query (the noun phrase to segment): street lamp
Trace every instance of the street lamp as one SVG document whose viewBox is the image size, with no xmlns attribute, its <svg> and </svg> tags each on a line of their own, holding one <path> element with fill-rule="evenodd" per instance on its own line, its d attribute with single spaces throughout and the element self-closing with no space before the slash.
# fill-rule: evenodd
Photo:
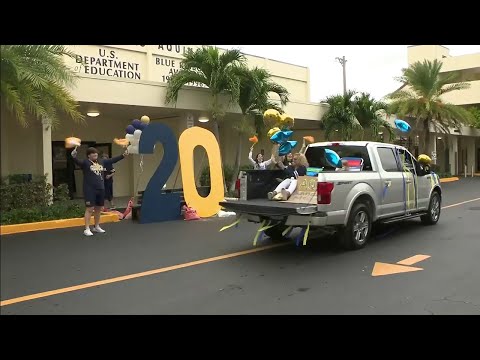
<svg viewBox="0 0 480 360">
<path fill-rule="evenodd" d="M 343 69 L 343 86 L 344 94 L 346 94 L 346 63 L 347 61 L 344 55 L 342 58 L 336 57 L 336 60 L 342 65 Z"/>
</svg>

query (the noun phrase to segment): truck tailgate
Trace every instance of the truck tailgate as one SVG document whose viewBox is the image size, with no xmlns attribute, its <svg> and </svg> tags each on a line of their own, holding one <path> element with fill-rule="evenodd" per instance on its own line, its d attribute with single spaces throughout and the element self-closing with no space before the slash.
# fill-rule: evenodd
<svg viewBox="0 0 480 360">
<path fill-rule="evenodd" d="M 263 216 L 279 216 L 298 215 L 297 208 L 300 208 L 304 210 L 311 210 L 315 212 L 317 207 L 316 205 L 297 203 L 293 203 L 277 201 L 273 201 L 266 199 L 254 199 L 250 200 L 244 200 L 220 202 L 220 205 L 225 208 L 240 213 L 244 213 Z"/>
</svg>

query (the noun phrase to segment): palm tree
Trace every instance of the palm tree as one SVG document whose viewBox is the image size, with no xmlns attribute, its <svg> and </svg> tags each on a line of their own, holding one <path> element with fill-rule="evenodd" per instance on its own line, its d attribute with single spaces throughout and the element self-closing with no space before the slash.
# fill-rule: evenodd
<svg viewBox="0 0 480 360">
<path fill-rule="evenodd" d="M 389 112 L 397 114 L 400 117 L 410 117 L 416 119 L 416 128 L 422 130 L 423 136 L 424 151 L 428 152 L 430 148 L 430 128 L 443 133 L 450 133 L 449 127 L 452 127 L 460 129 L 462 124 L 466 124 L 473 120 L 472 114 L 462 107 L 441 101 L 442 95 L 453 91 L 467 89 L 470 85 L 467 83 L 461 82 L 455 83 L 458 78 L 458 73 L 440 73 L 442 66 L 442 62 L 435 59 L 434 61 L 426 60 L 422 62 L 416 62 L 406 69 L 402 70 L 403 74 L 398 80 L 402 82 L 406 87 L 402 90 L 400 90 L 388 95 L 388 99 L 393 100 L 389 107 Z"/>
<path fill-rule="evenodd" d="M 74 84 L 76 77 L 75 73 L 64 63 L 64 56 L 75 57 L 75 54 L 62 45 L 1 45 L 0 72 L 0 91 L 1 101 L 24 127 L 28 126 L 27 113 L 38 119 L 46 119 L 50 121 L 53 127 L 59 123 L 58 111 L 63 112 L 75 121 L 82 121 L 85 117 L 77 110 L 78 104 L 68 91 L 68 87 Z"/>
<path fill-rule="evenodd" d="M 382 129 L 386 130 L 389 134 L 390 141 L 394 140 L 394 129 L 386 119 L 382 118 L 382 114 L 387 114 L 386 112 L 388 105 L 384 102 L 375 100 L 368 93 L 362 92 L 359 97 L 356 98 L 354 112 L 357 119 L 364 130 L 364 132 L 368 131 L 370 136 L 366 136 L 371 139 L 377 139 L 379 134 Z"/>
<path fill-rule="evenodd" d="M 242 119 L 237 123 L 233 125 L 234 129 L 242 135 L 251 135 L 255 133 L 261 138 L 264 130 L 263 119 L 263 112 L 268 109 L 275 109 L 283 113 L 281 106 L 285 106 L 289 100 L 289 93 L 287 89 L 271 80 L 271 75 L 267 70 L 256 67 L 252 69 L 245 67 L 241 67 L 236 70 L 240 80 L 240 88 L 238 104 L 242 113 Z M 235 187 L 235 180 L 239 173 L 242 151 L 242 138 L 238 139 L 234 170 L 231 181 L 231 192 Z M 276 93 L 280 100 L 280 107 L 277 102 L 271 100 L 270 95 Z M 253 118 L 255 127 L 250 125 Z"/>
<path fill-rule="evenodd" d="M 323 127 L 325 131 L 326 140 L 329 140 L 331 135 L 336 131 L 340 132 L 342 139 L 347 140 L 351 140 L 358 133 L 362 131 L 362 127 L 355 115 L 356 105 L 354 98 L 357 92 L 353 90 L 348 90 L 344 95 L 336 95 L 327 97 L 324 101 L 330 105 L 329 109 L 323 118 Z"/>
<path fill-rule="evenodd" d="M 220 141 L 218 125 L 218 121 L 224 114 L 224 108 L 220 100 L 220 95 L 224 93 L 228 93 L 230 97 L 230 104 L 238 102 L 239 92 L 239 79 L 236 72 L 236 68 L 244 64 L 245 58 L 238 49 L 227 50 L 221 54 L 218 48 L 210 46 L 204 46 L 195 50 L 190 49 L 185 53 L 184 58 L 181 63 L 181 70 L 175 74 L 169 79 L 168 84 L 166 98 L 166 103 L 176 103 L 180 89 L 184 86 L 190 83 L 195 82 L 203 84 L 209 89 L 211 97 L 211 102 L 209 108 L 212 118 L 213 131 L 218 141 Z"/>
<path fill-rule="evenodd" d="M 473 106 L 469 108 L 468 107 L 468 111 L 472 114 L 472 121 L 471 126 L 480 129 L 480 107 Z"/>
</svg>

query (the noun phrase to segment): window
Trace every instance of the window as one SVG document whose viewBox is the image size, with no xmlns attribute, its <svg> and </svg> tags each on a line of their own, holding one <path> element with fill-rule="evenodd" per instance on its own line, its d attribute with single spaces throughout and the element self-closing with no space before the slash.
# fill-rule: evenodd
<svg viewBox="0 0 480 360">
<path fill-rule="evenodd" d="M 325 149 L 329 149 L 336 152 L 341 158 L 349 157 L 350 158 L 359 158 L 363 159 L 363 167 L 362 171 L 372 171 L 371 163 L 367 148 L 364 146 L 352 146 L 348 145 L 334 144 L 336 145 L 324 146 L 317 146 L 308 148 L 305 155 L 310 167 L 323 168 L 328 171 L 336 170 L 327 163 L 325 155 Z"/>
<path fill-rule="evenodd" d="M 377 149 L 380 159 L 382 168 L 387 172 L 395 172 L 400 171 L 394 152 L 392 148 L 387 148 L 379 147 Z"/>
<path fill-rule="evenodd" d="M 414 171 L 418 172 L 420 168 L 418 163 L 416 159 L 407 151 L 403 149 L 398 149 L 398 152 L 400 156 L 400 160 L 403 162 L 402 167 L 405 166 L 405 168 L 409 170 L 410 172 L 414 173 Z"/>
</svg>

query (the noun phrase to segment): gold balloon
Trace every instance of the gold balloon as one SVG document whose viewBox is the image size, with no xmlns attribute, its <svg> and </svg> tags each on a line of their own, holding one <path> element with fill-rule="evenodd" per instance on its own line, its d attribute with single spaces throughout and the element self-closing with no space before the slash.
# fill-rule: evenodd
<svg viewBox="0 0 480 360">
<path fill-rule="evenodd" d="M 418 161 L 423 164 L 429 164 L 427 165 L 431 164 L 432 160 L 428 155 L 424 154 L 420 154 L 418 157 Z"/>
<path fill-rule="evenodd" d="M 145 115 L 141 117 L 141 122 L 145 124 L 149 124 L 150 120 L 150 118 L 146 115 Z"/>
<path fill-rule="evenodd" d="M 281 131 L 281 129 L 277 127 L 273 127 L 275 128 L 270 129 L 267 134 L 267 137 L 270 138 L 276 133 L 280 131 Z"/>
<path fill-rule="evenodd" d="M 283 128 L 292 128 L 294 125 L 294 118 L 289 115 L 285 114 L 284 114 L 280 116 L 282 117 L 281 118 L 280 122 Z"/>
<path fill-rule="evenodd" d="M 277 110 L 273 109 L 269 109 L 265 111 L 263 115 L 264 124 L 268 127 L 272 127 L 276 125 L 280 122 L 281 118 L 281 116 L 279 112 Z"/>
</svg>

